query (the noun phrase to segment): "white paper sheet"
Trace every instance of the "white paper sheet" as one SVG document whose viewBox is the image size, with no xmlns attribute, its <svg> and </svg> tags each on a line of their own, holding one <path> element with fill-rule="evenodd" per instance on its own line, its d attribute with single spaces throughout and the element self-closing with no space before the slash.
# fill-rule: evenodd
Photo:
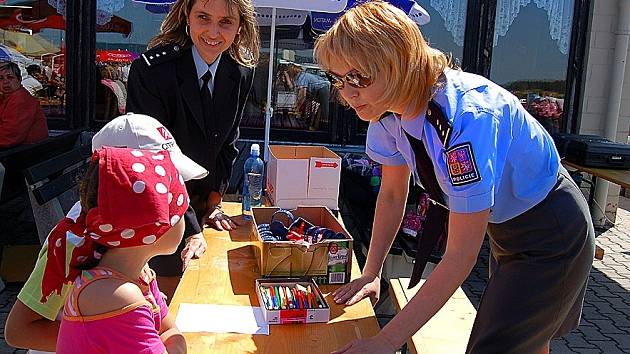
<svg viewBox="0 0 630 354">
<path fill-rule="evenodd" d="M 269 325 L 265 322 L 260 307 L 220 305 L 181 303 L 176 319 L 176 324 L 181 332 L 198 332 L 231 333 L 256 334 L 269 335 Z"/>
</svg>

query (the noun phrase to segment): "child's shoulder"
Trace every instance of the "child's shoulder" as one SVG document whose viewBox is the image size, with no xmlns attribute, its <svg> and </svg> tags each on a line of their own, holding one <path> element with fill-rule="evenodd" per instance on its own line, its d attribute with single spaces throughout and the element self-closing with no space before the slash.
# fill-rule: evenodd
<svg viewBox="0 0 630 354">
<path fill-rule="evenodd" d="M 84 286 L 78 297 L 78 303 L 81 314 L 85 316 L 97 315 L 119 310 L 131 305 L 146 301 L 145 297 L 138 285 L 128 280 L 116 277 L 108 277 L 92 281 Z"/>
</svg>

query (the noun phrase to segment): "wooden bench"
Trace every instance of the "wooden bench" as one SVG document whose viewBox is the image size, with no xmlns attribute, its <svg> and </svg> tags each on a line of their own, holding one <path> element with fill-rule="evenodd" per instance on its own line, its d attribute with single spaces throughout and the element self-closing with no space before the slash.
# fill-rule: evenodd
<svg viewBox="0 0 630 354">
<path fill-rule="evenodd" d="M 64 217 L 65 212 L 59 200 L 60 195 L 72 190 L 74 194 L 70 197 L 74 201 L 79 199 L 77 191 L 78 183 L 86 171 L 91 155 L 91 143 L 77 146 L 71 150 L 27 168 L 23 172 L 26 183 L 39 237 L 42 243 L 56 223 Z"/>
<path fill-rule="evenodd" d="M 438 313 L 407 341 L 407 348 L 410 353 L 431 354 L 440 354 L 445 353 L 452 354 L 465 353 L 466 347 L 472 328 L 476 314 L 476 310 L 460 287 L 438 312 Z M 424 280 L 411 289 L 407 289 L 409 284 L 409 278 L 396 278 L 390 280 L 390 295 L 398 312 L 412 299 L 423 284 Z"/>
<path fill-rule="evenodd" d="M 0 162 L 3 166 L 5 170 L 2 187 L 0 191 L 0 204 L 7 202 L 19 196 L 27 191 L 24 182 L 23 171 L 24 169 L 70 150 L 75 146 L 83 129 L 68 131 L 55 136 L 52 136 L 40 142 L 33 144 L 25 144 L 0 151 Z"/>
</svg>

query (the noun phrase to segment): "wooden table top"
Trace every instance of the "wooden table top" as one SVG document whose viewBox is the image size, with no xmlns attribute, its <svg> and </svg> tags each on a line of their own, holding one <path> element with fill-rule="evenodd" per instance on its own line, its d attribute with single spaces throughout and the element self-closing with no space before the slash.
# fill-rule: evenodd
<svg viewBox="0 0 630 354">
<path fill-rule="evenodd" d="M 590 167 L 586 167 L 570 161 L 562 160 L 562 164 L 580 171 L 585 172 L 597 177 L 604 179 L 608 181 L 619 185 L 625 188 L 630 188 L 630 170 L 616 169 L 609 169 Z"/>
<path fill-rule="evenodd" d="M 320 286 L 331 309 L 329 323 L 277 325 L 270 325 L 270 336 L 229 333 L 184 333 L 188 346 L 188 352 L 196 354 L 207 353 L 309 353 L 329 353 L 358 338 L 365 338 L 378 334 L 379 328 L 370 300 L 366 299 L 352 306 L 336 305 L 332 299 L 331 292 L 340 286 L 326 285 Z M 260 306 L 254 289 L 255 279 L 260 278 L 260 274 L 254 254 L 254 246 L 250 241 L 252 223 L 244 224 L 236 230 L 231 232 L 204 229 L 204 233 L 208 246 L 206 253 L 198 260 L 193 260 L 186 271 L 176 291 L 168 310 L 176 316 L 180 303 L 227 305 Z M 223 203 L 223 210 L 229 215 L 241 215 L 240 203 Z M 352 280 L 361 274 L 355 256 L 352 261 Z"/>
</svg>

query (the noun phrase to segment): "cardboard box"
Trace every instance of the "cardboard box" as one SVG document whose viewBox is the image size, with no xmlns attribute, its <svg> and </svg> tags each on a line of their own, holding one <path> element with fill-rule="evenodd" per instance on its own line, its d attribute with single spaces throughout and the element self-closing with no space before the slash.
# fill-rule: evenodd
<svg viewBox="0 0 630 354">
<path fill-rule="evenodd" d="M 262 241 L 257 228 L 259 224 L 271 223 L 272 215 L 280 208 L 252 208 L 254 228 L 253 233 L 256 255 L 261 275 L 275 277 L 293 277 L 312 276 L 317 283 L 324 284 L 343 284 L 349 282 L 351 273 L 353 240 L 349 233 L 338 221 L 329 209 L 324 207 L 301 207 L 291 211 L 295 218 L 301 217 L 315 225 L 328 228 L 334 231 L 343 233 L 347 239 L 338 239 L 324 240 L 308 246 L 288 241 Z"/>
<path fill-rule="evenodd" d="M 338 200 L 341 166 L 341 158 L 326 147 L 269 145 L 270 154 L 267 169 L 267 194 L 273 205 L 283 208 L 294 208 L 300 205 L 318 205 L 325 206 L 333 210 L 338 210 Z"/>
<path fill-rule="evenodd" d="M 321 291 L 315 282 L 310 278 L 284 278 L 280 279 L 260 279 L 256 280 L 256 291 L 260 305 L 265 321 L 270 324 L 284 324 L 328 322 L 330 317 L 330 309 Z M 313 306 L 307 305 L 308 306 L 297 305 L 297 308 L 293 306 L 294 301 L 290 306 L 279 307 L 277 302 L 269 303 L 269 298 L 261 294 L 261 287 L 268 288 L 272 287 L 276 289 L 280 287 L 292 289 L 298 284 L 305 288 L 310 287 L 316 299 L 317 305 Z"/>
</svg>

